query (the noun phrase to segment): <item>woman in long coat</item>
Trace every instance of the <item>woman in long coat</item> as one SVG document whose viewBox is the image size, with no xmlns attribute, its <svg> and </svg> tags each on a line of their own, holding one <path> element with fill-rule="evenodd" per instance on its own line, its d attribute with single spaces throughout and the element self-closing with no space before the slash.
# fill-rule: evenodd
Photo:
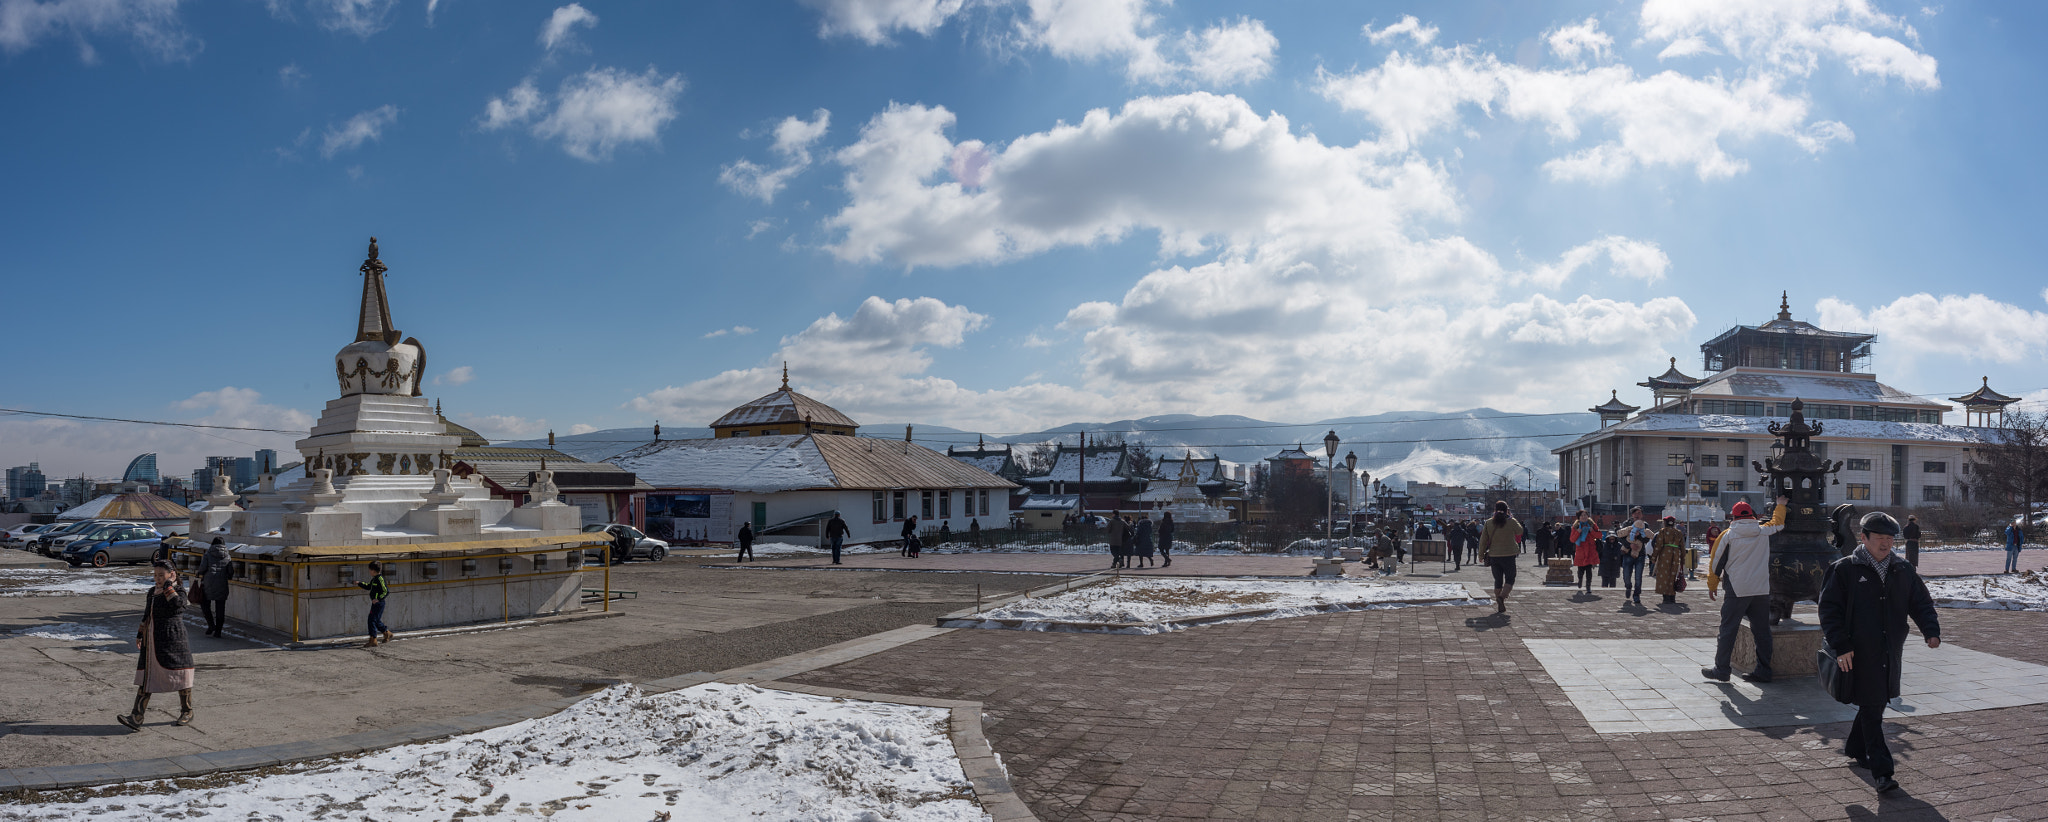
<svg viewBox="0 0 2048 822">
<path fill-rule="evenodd" d="M 154 582 L 148 594 L 136 640 L 139 651 L 135 677 L 137 688 L 133 708 L 129 714 L 117 717 L 119 722 L 132 730 L 140 730 L 151 694 L 176 691 L 180 695 L 181 711 L 174 725 L 189 725 L 193 717 L 191 690 L 194 680 L 194 664 L 181 614 L 186 604 L 186 592 L 178 583 L 178 574 L 166 561 L 154 564 Z"/>
<path fill-rule="evenodd" d="M 231 558 L 221 538 L 215 538 L 203 555 L 199 567 L 198 582 L 205 599 L 202 609 L 207 625 L 206 635 L 221 637 L 225 619 L 225 602 L 230 592 L 230 580 L 232 568 Z"/>
<path fill-rule="evenodd" d="M 1139 567 L 1148 567 L 1151 563 L 1155 551 L 1153 539 L 1153 525 L 1149 516 L 1143 516 L 1138 521 L 1135 530 L 1135 553 L 1139 561 Z"/>
<path fill-rule="evenodd" d="M 1674 603 L 1678 590 L 1677 585 L 1683 574 L 1686 555 L 1685 533 L 1678 529 L 1676 517 L 1664 517 L 1662 528 L 1652 538 L 1654 572 L 1656 590 L 1664 603 Z"/>
</svg>

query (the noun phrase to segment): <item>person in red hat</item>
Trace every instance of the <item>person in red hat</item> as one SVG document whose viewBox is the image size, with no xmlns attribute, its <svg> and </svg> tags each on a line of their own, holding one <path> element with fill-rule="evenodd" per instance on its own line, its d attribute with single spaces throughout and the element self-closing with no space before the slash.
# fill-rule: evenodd
<svg viewBox="0 0 2048 822">
<path fill-rule="evenodd" d="M 1710 600 L 1717 598 L 1717 589 L 1726 585 L 1728 596 L 1721 607 L 1720 624 L 1713 667 L 1702 669 L 1702 675 L 1709 679 L 1726 682 L 1730 675 L 1730 662 L 1736 635 L 1744 618 L 1748 619 L 1756 649 L 1757 667 L 1742 677 L 1757 684 L 1771 681 L 1772 636 L 1770 630 L 1769 536 L 1782 530 L 1790 499 L 1782 495 L 1777 498 L 1772 521 L 1760 524 L 1748 501 L 1737 501 L 1731 509 L 1731 522 L 1710 555 L 1707 585 Z"/>
</svg>

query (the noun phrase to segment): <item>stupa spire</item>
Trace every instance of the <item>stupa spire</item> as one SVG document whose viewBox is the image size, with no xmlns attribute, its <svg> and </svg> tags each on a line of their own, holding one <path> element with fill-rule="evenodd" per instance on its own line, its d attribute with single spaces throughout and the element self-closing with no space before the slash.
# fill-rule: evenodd
<svg viewBox="0 0 2048 822">
<path fill-rule="evenodd" d="M 1792 320 L 1792 315 L 1789 309 L 1789 291 L 1781 291 L 1781 304 L 1777 319 L 1787 321 Z"/>
<path fill-rule="evenodd" d="M 782 366 L 782 379 L 780 391 L 790 391 L 788 366 L 786 360 Z"/>
<path fill-rule="evenodd" d="M 364 278 L 357 341 L 375 341 L 393 345 L 398 343 L 402 337 L 402 333 L 393 327 L 382 277 L 388 268 L 380 261 L 376 237 L 371 237 L 366 259 L 359 270 Z"/>
</svg>

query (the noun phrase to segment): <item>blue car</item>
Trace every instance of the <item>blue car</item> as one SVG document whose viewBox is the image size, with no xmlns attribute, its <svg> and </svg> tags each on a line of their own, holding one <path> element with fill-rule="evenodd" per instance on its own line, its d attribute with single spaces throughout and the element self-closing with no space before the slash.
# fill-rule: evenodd
<svg viewBox="0 0 2048 822">
<path fill-rule="evenodd" d="M 163 536 L 153 529 L 145 526 L 126 526 L 101 535 L 94 539 L 82 539 L 66 547 L 61 558 L 74 567 L 89 564 L 95 567 L 105 567 L 113 562 L 136 563 L 149 562 L 160 546 Z"/>
</svg>

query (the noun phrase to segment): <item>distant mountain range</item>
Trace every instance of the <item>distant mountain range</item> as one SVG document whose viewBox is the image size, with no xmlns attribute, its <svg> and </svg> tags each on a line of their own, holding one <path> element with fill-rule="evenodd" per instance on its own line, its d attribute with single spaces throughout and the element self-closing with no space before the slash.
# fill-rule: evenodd
<svg viewBox="0 0 2048 822">
<path fill-rule="evenodd" d="M 1297 445 L 1320 460 L 1325 432 L 1334 431 L 1340 439 L 1337 458 L 1340 463 L 1346 453 L 1358 453 L 1360 467 L 1375 478 L 1400 487 L 1412 481 L 1462 485 L 1491 485 L 1505 478 L 1518 488 L 1555 488 L 1557 460 L 1548 451 L 1598 427 L 1597 416 L 1584 412 L 1541 415 L 1509 414 L 1484 407 L 1458 412 L 1395 412 L 1290 425 L 1235 415 L 1166 415 L 1103 423 L 1073 423 L 1026 434 L 990 435 L 933 425 L 911 424 L 911 436 L 915 442 L 941 451 L 950 446 L 973 448 L 978 441 L 993 445 L 1075 444 L 1084 430 L 1092 443 L 1106 441 L 1142 442 L 1161 457 L 1192 451 L 1198 456 L 1215 455 L 1232 462 L 1253 463 Z M 603 461 L 653 439 L 652 428 L 624 428 L 557 437 L 556 448 L 584 460 Z M 903 423 L 863 424 L 861 435 L 892 439 L 902 435 Z M 663 428 L 664 439 L 710 438 L 709 428 Z M 501 443 L 508 446 L 544 447 L 543 439 Z"/>
</svg>

